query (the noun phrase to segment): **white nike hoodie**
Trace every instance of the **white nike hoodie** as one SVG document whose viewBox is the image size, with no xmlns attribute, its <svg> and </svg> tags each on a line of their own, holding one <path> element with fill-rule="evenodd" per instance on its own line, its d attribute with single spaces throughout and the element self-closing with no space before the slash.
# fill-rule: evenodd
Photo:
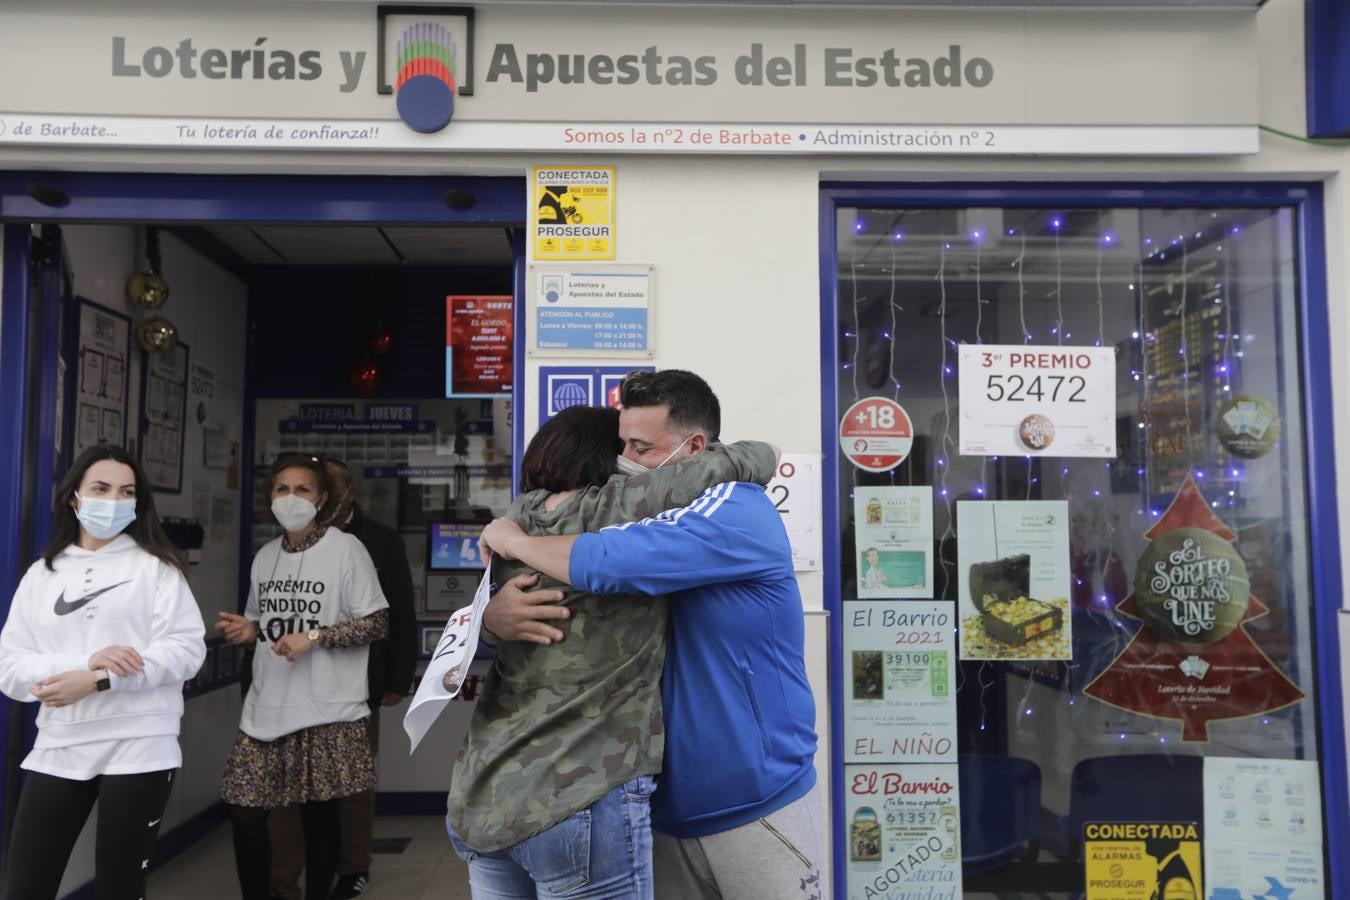
<svg viewBox="0 0 1350 900">
<path fill-rule="evenodd" d="M 53 572 L 39 558 L 26 572 L 12 600 L 10 612 L 0 636 L 0 692 L 19 702 L 36 702 L 30 688 L 44 679 L 70 670 L 88 671 L 90 655 L 110 645 L 126 645 L 138 650 L 144 664 L 142 672 L 126 678 L 111 675 L 111 690 L 92 693 L 72 704 L 57 708 L 43 706 L 38 714 L 36 748 L 66 747 L 97 741 L 178 735 L 183 708 L 182 684 L 197 673 L 205 657 L 204 626 L 199 607 L 181 572 L 140 548 L 132 537 L 122 534 L 96 552 L 71 545 L 55 557 Z"/>
</svg>

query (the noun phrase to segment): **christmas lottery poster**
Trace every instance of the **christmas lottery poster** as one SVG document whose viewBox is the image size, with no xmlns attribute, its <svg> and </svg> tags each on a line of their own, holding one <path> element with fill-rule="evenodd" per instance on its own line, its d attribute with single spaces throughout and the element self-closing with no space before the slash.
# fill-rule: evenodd
<svg viewBox="0 0 1350 900">
<path fill-rule="evenodd" d="M 956 762 L 956 722 L 954 604 L 950 602 L 915 602 L 859 601 L 845 604 L 844 639 L 847 693 L 845 701 L 845 762 Z"/>
<path fill-rule="evenodd" d="M 933 594 L 932 578 L 933 560 L 932 486 L 859 486 L 855 492 L 855 529 L 857 554 L 857 595 L 859 599 L 904 598 L 931 598 Z"/>
<path fill-rule="evenodd" d="M 1102 702 L 1140 715 L 1181 722 L 1184 742 L 1208 742 L 1210 722 L 1262 715 L 1299 702 L 1305 695 L 1260 649 L 1244 625 L 1269 613 L 1252 591 L 1246 564 L 1234 546 L 1235 534 L 1216 515 L 1189 475 L 1167 511 L 1144 536 L 1151 542 L 1136 564 L 1132 593 L 1115 608 L 1121 615 L 1144 623 L 1118 657 L 1084 689 L 1084 693 Z"/>
<path fill-rule="evenodd" d="M 961 659 L 1067 660 L 1072 658 L 1071 619 L 1069 614 L 1070 574 L 1068 510 L 1067 501 L 960 501 L 957 507 Z"/>
<path fill-rule="evenodd" d="M 962 875 L 959 836 L 960 827 L 957 766 L 953 764 L 910 764 L 881 766 L 851 765 L 845 767 L 846 795 L 845 805 L 848 852 L 847 875 L 847 900 L 900 900 L 907 897 L 921 897 L 925 900 L 956 900 L 962 896 Z"/>
</svg>

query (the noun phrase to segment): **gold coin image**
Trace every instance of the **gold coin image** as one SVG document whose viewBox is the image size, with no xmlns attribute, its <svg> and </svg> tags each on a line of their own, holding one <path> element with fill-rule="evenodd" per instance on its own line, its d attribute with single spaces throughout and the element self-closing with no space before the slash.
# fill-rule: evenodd
<svg viewBox="0 0 1350 900">
<path fill-rule="evenodd" d="M 1022 442 L 1027 448 L 1038 451 L 1048 448 L 1053 442 L 1055 435 L 1055 428 L 1053 422 L 1047 417 L 1041 414 L 1033 414 L 1023 419 L 1019 425 L 1018 433 Z"/>
</svg>

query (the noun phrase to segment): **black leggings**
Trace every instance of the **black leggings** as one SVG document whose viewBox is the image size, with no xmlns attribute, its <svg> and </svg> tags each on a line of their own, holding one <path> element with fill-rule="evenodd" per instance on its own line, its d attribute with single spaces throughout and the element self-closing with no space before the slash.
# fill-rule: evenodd
<svg viewBox="0 0 1350 900">
<path fill-rule="evenodd" d="M 99 900 L 139 900 L 144 897 L 146 876 L 176 769 L 148 773 L 98 776 L 85 782 L 33 772 L 27 773 L 21 793 L 12 839 L 6 854 L 8 868 L 4 894 L 5 900 L 54 900 L 72 850 L 96 800 L 99 804 L 95 849 L 95 897 Z"/>
<path fill-rule="evenodd" d="M 301 804 L 305 849 L 305 900 L 327 900 L 334 880 L 339 856 L 340 834 L 338 799 Z M 271 841 L 267 823 L 269 810 L 261 808 L 230 806 L 235 858 L 243 900 L 268 900 L 271 896 Z"/>
</svg>

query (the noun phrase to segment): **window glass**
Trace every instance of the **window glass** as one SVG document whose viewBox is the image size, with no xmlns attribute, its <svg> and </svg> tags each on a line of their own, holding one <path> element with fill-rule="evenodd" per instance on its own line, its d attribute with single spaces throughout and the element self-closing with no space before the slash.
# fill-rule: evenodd
<svg viewBox="0 0 1350 900">
<path fill-rule="evenodd" d="M 1309 554 L 1298 344 L 1295 219 L 1292 208 L 852 208 L 839 211 L 837 300 L 839 355 L 841 581 L 844 633 L 846 789 L 870 749 L 868 765 L 899 764 L 936 753 L 940 732 L 901 748 L 906 713 L 884 710 L 892 686 L 903 695 L 904 649 L 850 651 L 850 628 L 868 610 L 945 600 L 953 627 L 955 734 L 965 891 L 1076 895 L 1084 891 L 1083 826 L 1089 821 L 1193 820 L 1213 837 L 1221 823 L 1205 820 L 1205 759 L 1317 760 Z M 886 813 L 875 805 L 847 816 L 850 880 L 885 872 Z M 913 445 L 895 466 L 870 431 L 849 431 L 849 414 L 909 419 Z M 931 576 L 920 548 L 904 541 L 930 527 Z M 935 699 L 945 676 L 927 674 Z M 985 371 L 981 352 L 997 355 Z"/>
<path fill-rule="evenodd" d="M 344 462 L 350 474 L 354 496 L 364 515 L 399 531 L 406 545 L 419 615 L 427 620 L 443 620 L 448 612 L 469 602 L 480 575 L 476 541 L 483 524 L 505 513 L 511 498 L 512 440 L 509 398 L 435 399 L 381 399 L 376 400 L 266 399 L 257 400 L 252 523 L 252 552 L 283 533 L 270 511 L 270 466 L 279 454 L 291 452 L 313 453 Z M 446 589 L 449 582 L 457 583 L 459 592 Z"/>
</svg>

